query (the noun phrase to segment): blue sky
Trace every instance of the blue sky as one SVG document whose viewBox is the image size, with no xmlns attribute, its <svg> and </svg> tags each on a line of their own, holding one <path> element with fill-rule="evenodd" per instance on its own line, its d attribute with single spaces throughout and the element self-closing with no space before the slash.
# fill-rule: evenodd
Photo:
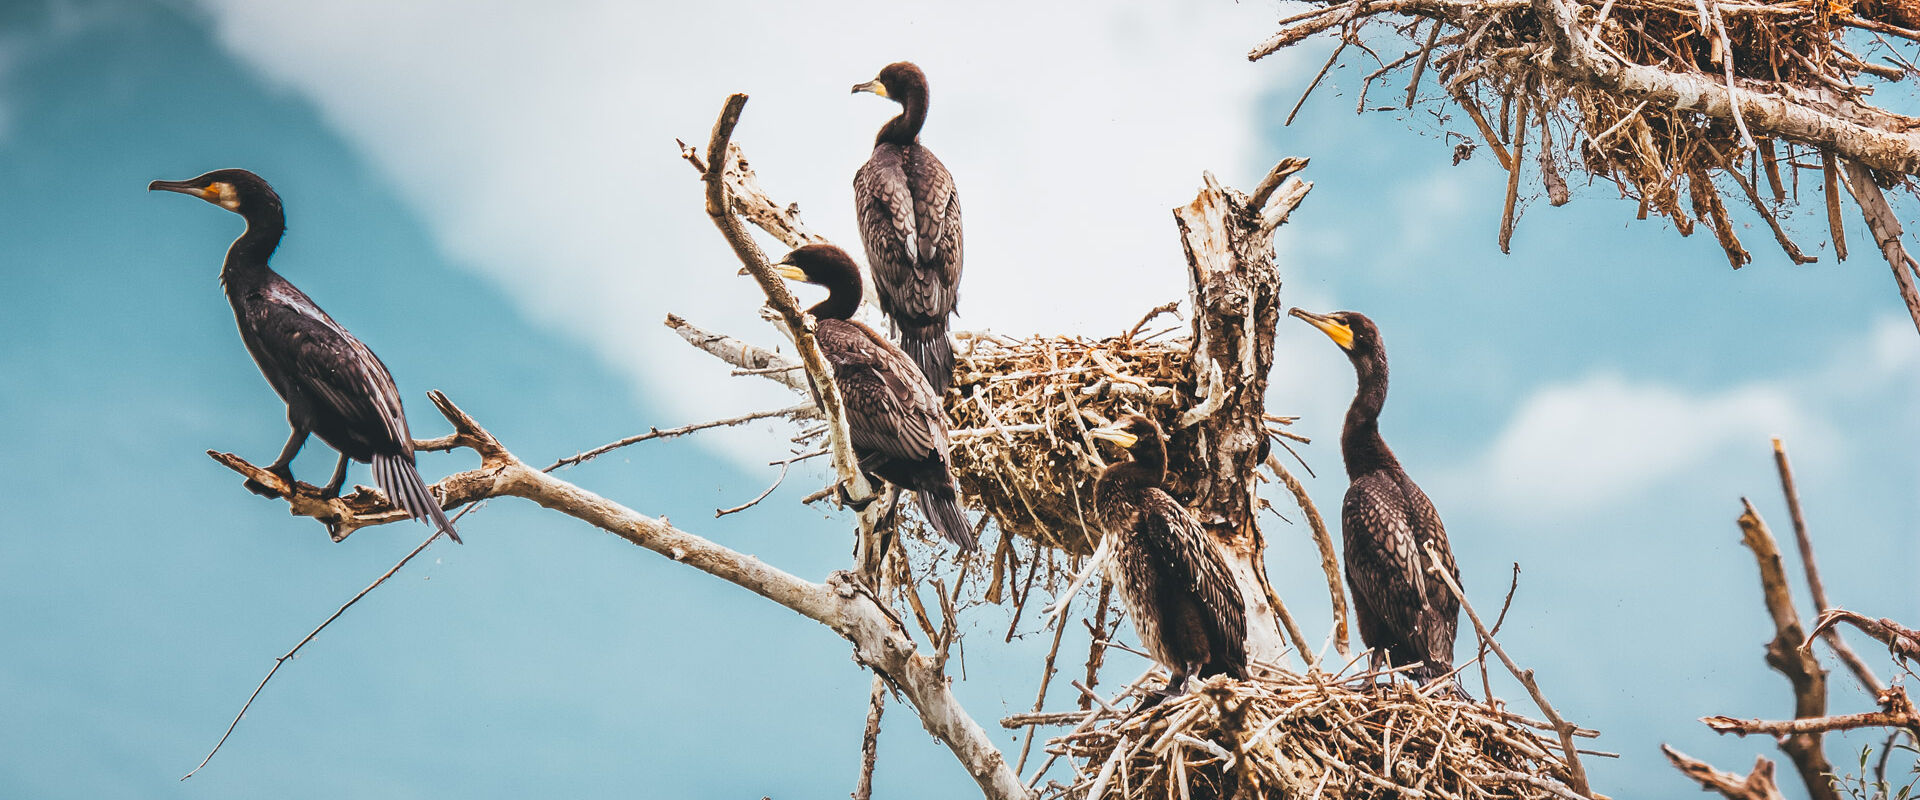
<svg viewBox="0 0 1920 800">
<path fill-rule="evenodd" d="M 8 521 L 0 567 L 0 795 L 31 797 L 613 796 L 818 797 L 850 790 L 867 683 L 835 636 L 757 598 L 522 502 L 499 500 L 463 520 L 466 547 L 437 546 L 285 668 L 212 767 L 180 785 L 274 656 L 426 534 L 418 525 L 369 530 L 342 544 L 248 493 L 204 449 L 269 459 L 285 436 L 283 410 L 241 350 L 215 274 L 240 221 L 203 204 L 143 192 L 146 181 L 244 165 L 271 179 L 288 203 L 291 233 L 274 262 L 390 364 L 422 435 L 444 431 L 423 392 L 443 389 L 531 462 L 636 432 L 786 400 L 694 356 L 657 322 L 669 310 L 768 342 L 750 287 L 736 281 L 671 139 L 703 137 L 726 92 L 753 93 L 740 136 L 765 184 L 831 237 L 852 242 L 846 185 L 889 106 L 845 89 L 901 56 L 927 65 L 938 97 L 927 134 L 968 196 L 969 285 L 962 326 L 1109 333 L 1185 290 L 1169 208 L 1190 198 L 1203 168 L 1247 186 L 1279 155 L 1310 155 L 1315 191 L 1278 238 L 1289 303 L 1364 310 L 1383 326 L 1395 370 L 1383 431 L 1445 515 L 1475 601 L 1495 606 L 1511 561 L 1525 571 L 1505 641 L 1571 717 L 1607 733 L 1598 746 L 1627 755 L 1594 770 L 1615 797 L 1692 794 L 1657 756 L 1658 741 L 1742 770 L 1767 743 L 1718 739 L 1693 720 L 1704 714 L 1781 715 L 1790 698 L 1759 658 L 1769 630 L 1733 519 L 1745 494 L 1786 533 L 1766 436 L 1787 436 L 1834 599 L 1869 613 L 1913 619 L 1920 345 L 1861 229 L 1851 261 L 1789 266 L 1761 227 L 1742 231 L 1756 264 L 1733 273 L 1707 233 L 1685 239 L 1594 186 L 1565 208 L 1529 204 L 1508 257 L 1494 246 L 1504 176 L 1486 153 L 1456 168 L 1429 125 L 1351 114 L 1351 71 L 1337 70 L 1290 129 L 1279 124 L 1321 56 L 1309 51 L 1248 65 L 1238 55 L 1267 32 L 1270 6 L 1222 3 L 1191 15 L 1149 2 L 1035 8 L 1017 33 L 996 22 L 1008 9 L 834 7 L 819 48 L 793 38 L 794 8 L 730 2 L 717 10 L 579 3 L 533 12 L 512 6 L 191 4 L 102 1 L 0 8 L 0 183 L 1 252 L 0 433 Z M 647 445 L 567 473 L 583 485 L 811 578 L 844 564 L 846 520 L 791 504 L 825 477 L 801 472 L 754 513 L 711 519 L 763 488 L 786 435 L 771 424 L 708 439 Z M 1333 443 L 1353 379 L 1343 357 L 1313 330 L 1289 320 L 1281 328 L 1271 407 L 1303 414 L 1313 497 L 1331 511 L 1345 486 Z M 1030 705 L 1044 641 L 1000 643 L 1004 612 L 979 610 L 960 694 L 982 720 Z M 897 708 L 889 715 L 877 785 L 884 796 L 972 797 L 967 777 Z M 1304 532 L 1268 518 L 1274 584 L 1318 636 L 1327 616 Z M 731 15 L 735 57 L 716 64 L 697 35 L 713 14 Z M 429 477 L 469 466 L 469 455 L 423 457 Z M 295 467 L 316 475 L 332 460 L 316 446 Z"/>
</svg>

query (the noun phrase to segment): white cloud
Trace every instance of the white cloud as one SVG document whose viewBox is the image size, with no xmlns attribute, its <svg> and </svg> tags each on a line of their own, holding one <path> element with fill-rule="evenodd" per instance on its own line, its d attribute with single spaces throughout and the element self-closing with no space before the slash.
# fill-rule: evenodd
<svg viewBox="0 0 1920 800">
<path fill-rule="evenodd" d="M 1505 428 L 1467 470 L 1476 493 L 1484 503 L 1521 517 L 1590 510 L 1625 501 L 1702 464 L 1731 446 L 1751 449 L 1771 435 L 1805 427 L 1801 406 L 1782 386 L 1759 384 L 1694 395 L 1660 383 L 1633 381 L 1606 373 L 1540 389 L 1522 403 Z"/>
<path fill-rule="evenodd" d="M 1274 20 L 1271 3 L 1197 5 L 1138 1 L 1076 4 L 848 2 L 831 6 L 771 2 L 633 3 L 585 0 L 547 4 L 435 2 L 262 3 L 251 0 L 207 0 L 223 45 L 276 81 L 301 93 L 395 184 L 451 257 L 492 279 L 537 321 L 584 342 L 653 398 L 690 417 L 779 401 L 778 392 L 737 379 L 675 340 L 658 324 L 667 311 L 769 344 L 780 339 L 754 316 L 758 296 L 704 216 L 694 175 L 678 157 L 673 139 L 704 140 L 726 94 L 743 90 L 753 96 L 737 135 L 770 193 L 801 205 L 808 223 L 859 254 L 851 212 L 851 177 L 894 104 L 848 91 L 892 59 L 913 58 L 929 73 L 934 102 L 924 139 L 954 171 L 967 211 L 967 272 L 959 325 L 1008 331 L 1120 329 L 1153 304 L 1185 295 L 1183 262 L 1169 209 L 1191 197 L 1205 168 L 1234 183 L 1252 183 L 1250 110 L 1260 81 L 1281 76 L 1286 62 L 1248 65 L 1243 54 Z M 673 377 L 672 391 L 647 391 Z"/>
<path fill-rule="evenodd" d="M 1541 388 L 1521 402 L 1508 422 L 1479 455 L 1442 476 L 1454 497 L 1468 498 L 1508 517 L 1534 519 L 1628 503 L 1734 450 L 1754 454 L 1774 435 L 1786 437 L 1803 463 L 1817 466 L 1843 456 L 1849 444 L 1836 433 L 1845 426 L 1839 417 L 1860 400 L 1893 391 L 1909 401 L 1920 398 L 1920 344 L 1906 318 L 1874 320 L 1869 329 L 1837 347 L 1833 357 L 1802 371 L 1724 389 L 1700 392 L 1604 372 Z"/>
</svg>

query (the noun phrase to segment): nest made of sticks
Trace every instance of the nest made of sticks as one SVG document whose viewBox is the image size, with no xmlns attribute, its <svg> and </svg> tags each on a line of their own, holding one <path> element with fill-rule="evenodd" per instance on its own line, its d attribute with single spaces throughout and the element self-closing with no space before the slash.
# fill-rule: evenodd
<svg viewBox="0 0 1920 800">
<path fill-rule="evenodd" d="M 1282 671 L 1242 682 L 1219 675 L 1188 694 L 1126 717 L 1087 713 L 1077 729 L 1047 741 L 1048 752 L 1076 760 L 1079 778 L 1074 786 L 1054 786 L 1059 795 L 1089 798 L 1183 798 L 1195 800 L 1232 797 L 1343 798 L 1547 798 L 1572 794 L 1564 783 L 1569 773 L 1558 739 L 1535 723 L 1489 704 L 1403 683 L 1373 687 L 1370 678 L 1331 684 L 1325 674 L 1302 675 Z"/>
<path fill-rule="evenodd" d="M 1728 206 L 1747 205 L 1761 216 L 1785 253 L 1796 263 L 1814 261 L 1792 241 L 1784 219 L 1800 199 L 1800 170 L 1821 174 L 1831 236 L 1838 237 L 1838 197 L 1833 159 L 1809 145 L 1742 131 L 1741 122 L 1713 119 L 1693 110 L 1633 99 L 1560 76 L 1551 65 L 1552 39 L 1526 2 L 1441 5 L 1435 10 L 1406 13 L 1403 7 L 1334 3 L 1290 19 L 1257 56 L 1329 31 L 1345 42 L 1358 42 L 1365 21 L 1405 14 L 1392 24 L 1409 49 L 1366 76 L 1357 110 L 1399 111 L 1413 106 L 1421 75 L 1430 67 L 1446 101 L 1459 106 L 1504 168 L 1510 171 L 1501 241 L 1504 250 L 1512 230 L 1522 171 L 1533 172 L 1553 206 L 1570 201 L 1567 173 L 1580 170 L 1615 184 L 1621 195 L 1640 202 L 1639 217 L 1665 216 L 1686 236 L 1701 222 L 1710 228 L 1735 268 L 1751 262 Z M 1920 0 L 1575 0 L 1575 33 L 1612 59 L 1700 78 L 1702 83 L 1806 100 L 1864 102 L 1874 89 L 1868 78 L 1894 83 L 1916 73 L 1915 65 L 1885 40 L 1920 38 Z M 1366 90 L 1389 73 L 1411 74 L 1404 103 L 1369 103 Z M 1455 163 L 1474 154 L 1476 137 L 1466 136 L 1455 149 Z M 1452 115 L 1438 115 L 1441 125 L 1454 128 Z M 1878 175 L 1884 189 L 1898 176 Z"/>
<path fill-rule="evenodd" d="M 1027 538 L 1039 545 L 1081 555 L 1090 554 L 1099 539 L 1092 518 L 1093 484 L 1105 462 L 1087 432 L 1128 413 L 1153 416 L 1168 433 L 1170 474 L 1180 475 L 1179 466 L 1192 460 L 1193 442 L 1175 428 L 1179 418 L 1193 403 L 1192 358 L 1184 324 L 1149 334 L 1140 333 L 1150 320 L 1173 309 L 1171 304 L 1157 309 L 1126 334 L 1100 339 L 1066 336 L 1039 336 L 1017 339 L 986 333 L 959 333 L 957 392 L 948 394 L 947 411 L 951 425 L 953 470 L 966 501 L 986 511 L 1005 533 Z"/>
</svg>

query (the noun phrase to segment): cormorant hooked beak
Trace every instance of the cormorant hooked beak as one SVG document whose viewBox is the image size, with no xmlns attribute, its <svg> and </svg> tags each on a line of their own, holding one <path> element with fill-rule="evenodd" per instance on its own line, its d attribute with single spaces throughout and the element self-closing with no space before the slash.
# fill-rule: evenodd
<svg viewBox="0 0 1920 800">
<path fill-rule="evenodd" d="M 854 85 L 852 88 L 852 93 L 870 92 L 884 98 L 890 98 L 885 86 L 878 78 L 868 82 Z"/>
<path fill-rule="evenodd" d="M 148 191 L 168 191 L 194 196 L 232 211 L 237 211 L 239 204 L 238 195 L 232 184 L 222 181 L 200 186 L 193 181 L 150 181 Z"/>
<path fill-rule="evenodd" d="M 771 265 L 775 273 L 785 279 L 805 282 L 809 282 L 807 274 L 799 267 L 793 264 L 790 254 Z M 749 273 L 744 267 L 740 274 L 745 275 Z"/>
<path fill-rule="evenodd" d="M 1124 450 L 1130 450 L 1138 441 L 1138 436 L 1120 427 L 1114 426 L 1108 426 L 1088 431 L 1089 435 L 1094 438 L 1114 443 Z"/>
<path fill-rule="evenodd" d="M 1345 350 L 1351 351 L 1354 343 L 1354 334 L 1350 326 L 1331 317 L 1312 313 L 1296 307 L 1289 310 L 1289 315 L 1300 318 L 1323 332 L 1338 346 Z"/>
</svg>

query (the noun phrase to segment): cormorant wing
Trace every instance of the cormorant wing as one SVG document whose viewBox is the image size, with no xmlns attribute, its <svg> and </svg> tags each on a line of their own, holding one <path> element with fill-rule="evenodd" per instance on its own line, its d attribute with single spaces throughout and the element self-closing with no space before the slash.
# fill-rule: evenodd
<svg viewBox="0 0 1920 800">
<path fill-rule="evenodd" d="M 877 145 L 871 158 L 856 174 L 854 185 L 858 219 L 870 266 L 886 312 L 922 324 L 942 319 L 953 310 L 961 262 L 961 230 L 958 200 L 950 174 L 932 153 L 921 146 Z"/>
<path fill-rule="evenodd" d="M 1212 652 L 1226 659 L 1238 677 L 1244 677 L 1246 632 L 1244 601 L 1230 569 L 1211 536 L 1183 506 L 1162 490 L 1155 488 L 1144 493 L 1138 521 L 1139 533 L 1170 548 L 1158 565 L 1166 572 L 1168 588 L 1189 589 L 1205 608 L 1201 618 L 1209 622 L 1206 632 Z"/>
<path fill-rule="evenodd" d="M 920 370 L 902 351 L 862 324 L 840 320 L 823 320 L 815 332 L 824 355 L 831 365 L 845 405 L 853 447 L 903 461 L 946 460 L 948 445 L 943 412 Z"/>
<path fill-rule="evenodd" d="M 1425 493 L 1409 479 L 1403 479 L 1413 536 L 1422 556 L 1419 563 L 1425 565 L 1425 546 L 1431 544 L 1438 557 L 1441 566 L 1459 583 L 1459 572 L 1440 516 Z M 1458 623 L 1460 602 L 1442 581 L 1427 575 L 1423 568 L 1422 575 L 1427 578 L 1425 590 L 1430 615 L 1422 629 L 1427 651 L 1431 657 L 1445 657 L 1450 664 Z"/>
<path fill-rule="evenodd" d="M 1347 541 L 1347 569 L 1357 612 L 1380 620 L 1394 638 L 1427 653 L 1426 638 L 1420 634 L 1422 622 L 1438 615 L 1432 605 L 1434 590 L 1447 591 L 1425 573 L 1425 556 L 1421 553 L 1410 519 L 1406 496 L 1398 484 L 1382 474 L 1370 473 L 1353 480 L 1345 496 L 1342 511 L 1342 532 Z"/>
<path fill-rule="evenodd" d="M 916 147 L 910 152 L 906 167 L 907 180 L 913 200 L 917 239 L 921 249 L 915 289 L 926 294 L 935 313 L 943 316 L 953 309 L 962 262 L 962 218 L 957 192 L 950 173 L 931 151 L 923 147 Z"/>
<path fill-rule="evenodd" d="M 387 368 L 365 345 L 328 316 L 299 289 L 281 280 L 264 288 L 266 302 L 256 304 L 255 355 L 265 373 L 277 380 L 291 404 L 295 394 L 311 405 L 316 416 L 331 419 L 379 453 L 397 447 L 400 454 L 412 453 L 412 442 L 398 391 Z"/>
</svg>

